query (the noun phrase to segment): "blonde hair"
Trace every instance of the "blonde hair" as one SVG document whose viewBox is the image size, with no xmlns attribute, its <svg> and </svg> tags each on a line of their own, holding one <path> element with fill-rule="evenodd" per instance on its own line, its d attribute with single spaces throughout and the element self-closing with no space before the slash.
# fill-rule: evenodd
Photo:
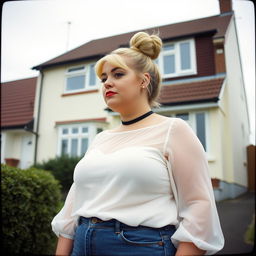
<svg viewBox="0 0 256 256">
<path fill-rule="evenodd" d="M 151 107 L 156 107 L 160 105 L 156 100 L 159 94 L 160 89 L 161 77 L 160 72 L 157 66 L 153 60 L 157 58 L 161 50 L 162 46 L 162 40 L 156 35 L 150 35 L 144 32 L 137 32 L 130 40 L 130 48 L 119 48 L 113 51 L 109 54 L 102 58 L 96 63 L 95 67 L 96 75 L 100 78 L 102 73 L 102 69 L 105 62 L 108 62 L 115 66 L 125 69 L 132 68 L 139 76 L 143 73 L 150 73 L 150 82 L 148 88 L 148 101 Z M 128 65 L 121 56 L 127 57 L 131 60 Z"/>
</svg>

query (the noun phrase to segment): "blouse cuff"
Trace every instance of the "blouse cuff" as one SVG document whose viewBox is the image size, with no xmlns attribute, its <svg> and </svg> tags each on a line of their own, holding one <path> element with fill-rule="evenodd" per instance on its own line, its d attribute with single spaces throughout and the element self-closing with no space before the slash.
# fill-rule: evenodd
<svg viewBox="0 0 256 256">
<path fill-rule="evenodd" d="M 58 237 L 61 236 L 65 238 L 67 238 L 73 240 L 74 240 L 74 237 L 73 236 L 61 233 L 59 233 Z"/>
<path fill-rule="evenodd" d="M 178 228 L 171 238 L 172 242 L 177 249 L 178 247 L 179 242 L 191 242 L 197 247 L 202 250 L 206 250 L 205 255 L 211 255 L 215 254 L 222 249 L 224 245 L 218 244 L 215 246 L 212 244 L 207 243 L 207 242 L 197 238 L 192 235 L 186 230 L 182 224 L 181 222 Z"/>
<path fill-rule="evenodd" d="M 57 221 L 55 216 L 52 222 L 52 230 L 56 235 L 57 237 L 62 236 L 69 239 L 74 239 L 75 230 L 76 226 L 77 226 L 75 221 L 72 219 L 65 220 L 61 220 Z"/>
</svg>

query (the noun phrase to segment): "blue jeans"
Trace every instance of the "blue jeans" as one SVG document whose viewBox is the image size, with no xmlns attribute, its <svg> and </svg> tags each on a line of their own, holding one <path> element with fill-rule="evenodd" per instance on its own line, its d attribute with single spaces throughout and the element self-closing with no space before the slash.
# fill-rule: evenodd
<svg viewBox="0 0 256 256">
<path fill-rule="evenodd" d="M 175 226 L 170 225 L 160 228 L 153 228 L 142 226 L 134 227 L 123 224 L 116 220 L 102 221 L 96 218 L 88 218 L 80 217 L 78 226 L 75 233 L 72 256 L 152 256 L 175 256 L 176 249 L 170 239 L 175 231 Z"/>
</svg>

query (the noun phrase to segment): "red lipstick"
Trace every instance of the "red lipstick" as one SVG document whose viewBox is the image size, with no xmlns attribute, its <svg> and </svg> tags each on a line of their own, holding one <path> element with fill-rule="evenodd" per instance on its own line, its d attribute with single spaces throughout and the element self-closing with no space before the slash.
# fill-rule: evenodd
<svg viewBox="0 0 256 256">
<path fill-rule="evenodd" d="M 108 91 L 107 93 L 106 91 L 106 95 L 105 93 L 106 97 L 110 97 L 118 93 L 112 91 Z"/>
</svg>

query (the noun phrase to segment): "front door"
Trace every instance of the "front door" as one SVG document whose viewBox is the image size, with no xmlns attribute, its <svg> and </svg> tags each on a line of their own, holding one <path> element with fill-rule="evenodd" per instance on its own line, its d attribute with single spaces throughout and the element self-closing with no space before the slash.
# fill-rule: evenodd
<svg viewBox="0 0 256 256">
<path fill-rule="evenodd" d="M 34 149 L 33 141 L 33 137 L 30 135 L 25 135 L 22 137 L 21 150 L 20 168 L 23 169 L 29 168 L 33 163 L 33 151 L 34 153 L 33 147 Z"/>
</svg>

